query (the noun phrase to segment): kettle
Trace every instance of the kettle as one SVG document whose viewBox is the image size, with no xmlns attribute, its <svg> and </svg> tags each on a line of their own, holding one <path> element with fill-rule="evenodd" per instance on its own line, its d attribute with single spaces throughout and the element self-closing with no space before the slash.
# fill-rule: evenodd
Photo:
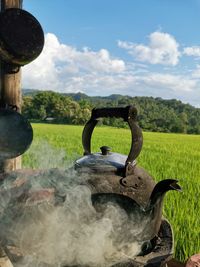
<svg viewBox="0 0 200 267">
<path fill-rule="evenodd" d="M 136 223 L 140 224 L 142 217 L 149 216 L 149 221 L 140 237 L 141 244 L 142 244 L 140 253 L 127 262 L 123 261 L 113 266 L 159 266 L 171 258 L 173 253 L 173 233 L 170 224 L 166 219 L 162 217 L 162 205 L 164 194 L 169 190 L 175 190 L 180 191 L 181 189 L 176 180 L 170 179 L 163 180 L 156 184 L 153 178 L 149 175 L 147 171 L 137 165 L 136 159 L 139 155 L 142 148 L 143 140 L 142 131 L 137 122 L 137 109 L 133 106 L 109 108 L 93 108 L 91 117 L 84 127 L 82 135 L 82 142 L 84 153 L 83 157 L 76 160 L 74 166 L 79 176 L 84 178 L 91 191 L 91 201 L 97 212 L 100 211 L 99 207 L 104 209 L 108 203 L 113 203 L 117 204 L 126 211 L 130 219 L 136 212 L 139 219 Z M 129 125 L 131 132 L 131 146 L 128 156 L 119 153 L 111 152 L 111 148 L 105 145 L 100 148 L 101 152 L 91 153 L 91 139 L 93 131 L 99 120 L 104 117 L 111 117 L 122 118 Z M 151 202 L 156 202 L 156 205 L 150 210 Z M 151 237 L 147 240 L 145 236 Z M 158 197 L 161 200 L 157 201 Z"/>
</svg>

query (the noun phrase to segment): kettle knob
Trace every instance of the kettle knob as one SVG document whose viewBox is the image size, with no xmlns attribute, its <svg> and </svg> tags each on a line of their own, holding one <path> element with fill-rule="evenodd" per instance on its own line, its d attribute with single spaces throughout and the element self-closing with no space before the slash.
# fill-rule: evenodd
<svg viewBox="0 0 200 267">
<path fill-rule="evenodd" d="M 111 150 L 111 147 L 107 146 L 104 146 L 100 147 L 102 154 L 103 155 L 108 155 Z"/>
</svg>

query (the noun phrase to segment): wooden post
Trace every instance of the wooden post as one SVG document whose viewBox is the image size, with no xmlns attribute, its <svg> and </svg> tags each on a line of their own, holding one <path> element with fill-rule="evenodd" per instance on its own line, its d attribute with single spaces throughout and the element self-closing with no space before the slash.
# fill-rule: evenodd
<svg viewBox="0 0 200 267">
<path fill-rule="evenodd" d="M 21 71 L 18 72 L 14 74 L 11 74 L 7 73 L 6 68 L 4 62 L 0 61 L 0 99 L 2 104 L 13 105 L 17 106 L 19 108 L 19 112 L 21 109 Z M 5 160 L 2 162 L 0 162 L 0 172 L 6 172 L 15 170 L 21 168 L 21 158 L 20 156 L 14 159 Z M 1 11 L 2 11 L 9 8 L 22 8 L 22 1 L 24 0 L 0 0 L 1 2 Z"/>
</svg>

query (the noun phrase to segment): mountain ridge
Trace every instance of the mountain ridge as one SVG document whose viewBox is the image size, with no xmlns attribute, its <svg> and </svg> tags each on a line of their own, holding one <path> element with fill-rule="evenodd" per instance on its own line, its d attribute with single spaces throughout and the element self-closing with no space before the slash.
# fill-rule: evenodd
<svg viewBox="0 0 200 267">
<path fill-rule="evenodd" d="M 138 122 L 142 129 L 147 131 L 164 132 L 190 133 L 200 134 L 200 108 L 193 107 L 192 105 L 183 103 L 179 100 L 175 99 L 163 99 L 160 97 L 130 96 L 117 94 L 113 94 L 109 96 L 89 96 L 80 92 L 78 93 L 59 93 L 51 91 L 46 91 L 27 89 L 22 91 L 23 97 L 22 114 L 32 121 L 44 121 L 48 118 L 58 123 L 75 124 L 85 124 L 90 118 L 92 108 L 113 107 L 123 107 L 131 105 L 136 107 L 138 111 Z M 126 127 L 128 124 L 115 118 L 103 118 L 102 122 L 103 124 L 117 127 Z"/>
<path fill-rule="evenodd" d="M 167 99 L 161 97 L 143 96 L 133 96 L 118 94 L 113 94 L 106 96 L 90 96 L 86 94 L 81 92 L 73 93 L 67 93 L 57 92 L 49 90 L 30 89 L 22 89 L 22 95 L 25 96 L 33 96 L 39 93 L 46 92 L 53 92 L 64 96 L 68 96 L 72 98 L 72 99 L 76 101 L 80 101 L 81 99 L 92 100 L 94 100 L 91 102 L 95 102 L 95 101 L 100 99 L 105 100 L 117 100 L 123 98 L 123 99 L 136 98 L 145 98 L 158 100 L 167 101 L 176 101 L 184 105 L 189 105 L 194 108 L 198 110 L 200 110 L 200 108 L 196 107 L 189 103 L 185 103 L 175 98 Z"/>
</svg>

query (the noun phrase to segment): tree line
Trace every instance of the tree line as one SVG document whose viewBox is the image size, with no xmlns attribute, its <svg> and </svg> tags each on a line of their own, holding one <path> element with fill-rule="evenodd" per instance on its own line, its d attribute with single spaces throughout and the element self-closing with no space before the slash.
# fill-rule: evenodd
<svg viewBox="0 0 200 267">
<path fill-rule="evenodd" d="M 32 122 L 46 122 L 70 124 L 81 125 L 85 124 L 90 118 L 92 108 L 97 107 L 113 107 L 133 105 L 138 109 L 138 122 L 143 131 L 184 133 L 196 134 L 200 134 L 200 109 L 194 107 L 189 104 L 185 104 L 175 99 L 165 100 L 161 98 L 145 97 L 134 97 L 118 95 L 113 95 L 106 97 L 90 97 L 82 93 L 72 94 L 63 94 L 50 91 L 33 91 L 25 90 L 23 97 L 22 114 Z M 118 127 L 127 127 L 128 124 L 119 119 L 113 118 L 103 118 L 101 122 L 103 124 Z"/>
</svg>

